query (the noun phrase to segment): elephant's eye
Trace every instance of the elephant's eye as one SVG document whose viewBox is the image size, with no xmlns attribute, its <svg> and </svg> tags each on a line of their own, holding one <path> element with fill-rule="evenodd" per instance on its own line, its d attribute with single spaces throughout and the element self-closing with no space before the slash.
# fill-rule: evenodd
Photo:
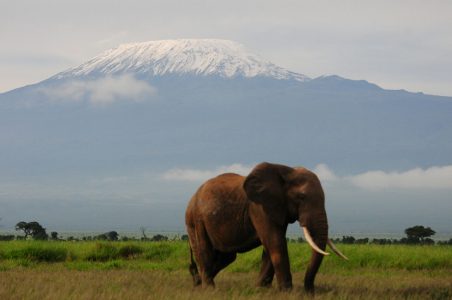
<svg viewBox="0 0 452 300">
<path fill-rule="evenodd" d="M 303 200 L 306 196 L 305 193 L 301 192 L 297 192 L 296 194 L 296 198 L 299 200 Z"/>
</svg>

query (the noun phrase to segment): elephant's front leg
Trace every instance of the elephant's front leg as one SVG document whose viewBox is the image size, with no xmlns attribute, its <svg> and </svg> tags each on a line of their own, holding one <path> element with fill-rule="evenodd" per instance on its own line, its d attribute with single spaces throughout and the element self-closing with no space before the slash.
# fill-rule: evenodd
<svg viewBox="0 0 452 300">
<path fill-rule="evenodd" d="M 265 251 L 269 254 L 271 262 L 273 266 L 279 288 L 282 290 L 288 290 L 292 288 L 292 276 L 291 276 L 289 259 L 287 246 L 287 242 L 285 238 L 285 231 L 280 233 L 280 230 L 276 230 L 276 232 L 272 230 L 262 239 L 262 244 L 264 245 Z"/>
<path fill-rule="evenodd" d="M 261 269 L 259 275 L 258 282 L 257 280 L 257 285 L 261 287 L 266 287 L 270 286 L 273 280 L 274 274 L 275 272 L 269 255 L 267 251 L 264 249 L 262 253 L 262 262 Z"/>
</svg>

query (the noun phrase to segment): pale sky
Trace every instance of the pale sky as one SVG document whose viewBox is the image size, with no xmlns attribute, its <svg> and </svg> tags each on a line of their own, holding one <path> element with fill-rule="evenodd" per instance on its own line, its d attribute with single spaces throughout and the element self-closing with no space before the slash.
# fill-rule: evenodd
<svg viewBox="0 0 452 300">
<path fill-rule="evenodd" d="M 354 0 L 350 1 L 235 1 L 170 1 L 102 1 L 18 0 L 12 1 L 0 0 L 0 93 L 43 80 L 67 68 L 80 64 L 107 49 L 123 43 L 176 38 L 217 38 L 234 40 L 271 61 L 290 70 L 314 77 L 326 74 L 334 74 L 353 79 L 364 79 L 389 89 L 405 89 L 410 91 L 452 96 L 452 1 L 389 1 L 385 0 L 373 1 Z"/>
</svg>

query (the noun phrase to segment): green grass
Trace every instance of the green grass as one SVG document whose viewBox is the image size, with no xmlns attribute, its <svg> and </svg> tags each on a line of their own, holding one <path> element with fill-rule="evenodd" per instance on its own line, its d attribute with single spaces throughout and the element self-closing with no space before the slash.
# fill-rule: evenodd
<svg viewBox="0 0 452 300">
<path fill-rule="evenodd" d="M 35 267 L 37 263 L 43 262 L 50 263 L 62 263 L 71 266 L 78 263 L 84 266 L 91 265 L 91 269 L 102 268 L 102 263 L 113 261 L 121 262 L 121 267 L 136 269 L 185 270 L 189 262 L 189 252 L 187 242 L 180 241 L 162 242 L 92 242 L 40 241 L 9 241 L 0 243 L 0 262 L 22 262 L 27 261 L 31 262 L 30 267 Z M 334 273 L 352 271 L 359 269 L 369 269 L 428 270 L 433 271 L 452 270 L 452 246 L 417 246 L 395 245 L 340 245 L 341 250 L 349 257 L 351 261 L 345 261 L 334 255 L 325 258 L 322 267 L 323 272 Z M 237 260 L 226 269 L 231 272 L 244 272 L 257 271 L 260 265 L 261 247 L 247 253 L 239 254 Z M 293 270 L 303 270 L 310 259 L 311 251 L 307 244 L 289 243 L 289 254 Z"/>
<path fill-rule="evenodd" d="M 6 258 L 12 259 L 27 260 L 41 262 L 57 262 L 66 261 L 68 257 L 68 252 L 66 248 L 59 246 L 55 247 L 52 245 L 38 245 L 30 244 L 25 247 L 17 249 L 12 249 L 11 251 L 7 252 L 2 255 Z"/>
<path fill-rule="evenodd" d="M 188 268 L 190 257 L 187 242 L 178 241 L 156 242 L 92 242 L 42 241 L 9 241 L 0 243 L 0 299 L 10 299 L 12 294 L 18 299 L 63 299 L 67 298 L 108 299 L 149 299 L 166 298 L 189 299 L 298 299 L 302 293 L 303 276 L 312 251 L 307 244 L 288 243 L 292 271 L 294 278 L 294 290 L 290 293 L 281 293 L 276 289 L 260 289 L 253 286 L 259 269 L 262 248 L 238 255 L 238 259 L 216 277 L 217 288 L 212 291 L 193 290 Z M 334 255 L 325 258 L 316 280 L 317 290 L 322 299 L 389 299 L 452 299 L 452 246 L 360 245 L 337 245 L 351 260 L 345 261 Z"/>
</svg>

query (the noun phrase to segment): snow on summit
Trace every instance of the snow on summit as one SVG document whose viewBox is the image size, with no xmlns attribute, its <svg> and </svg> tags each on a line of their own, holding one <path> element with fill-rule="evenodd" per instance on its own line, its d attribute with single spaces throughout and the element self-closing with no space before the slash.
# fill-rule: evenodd
<svg viewBox="0 0 452 300">
<path fill-rule="evenodd" d="M 307 76 L 289 71 L 261 58 L 257 55 L 252 53 L 240 44 L 229 40 L 211 39 L 180 39 L 176 40 L 163 40 L 138 43 L 123 44 L 116 48 L 110 49 L 77 67 L 65 71 L 54 76 L 54 79 L 61 79 L 71 77 L 121 74 L 126 73 L 136 73 L 149 76 L 178 75 L 184 75 L 188 74 L 205 76 L 212 75 L 226 78 L 241 77 L 269 77 L 277 79 L 285 79 L 301 81 L 309 80 Z"/>
</svg>

